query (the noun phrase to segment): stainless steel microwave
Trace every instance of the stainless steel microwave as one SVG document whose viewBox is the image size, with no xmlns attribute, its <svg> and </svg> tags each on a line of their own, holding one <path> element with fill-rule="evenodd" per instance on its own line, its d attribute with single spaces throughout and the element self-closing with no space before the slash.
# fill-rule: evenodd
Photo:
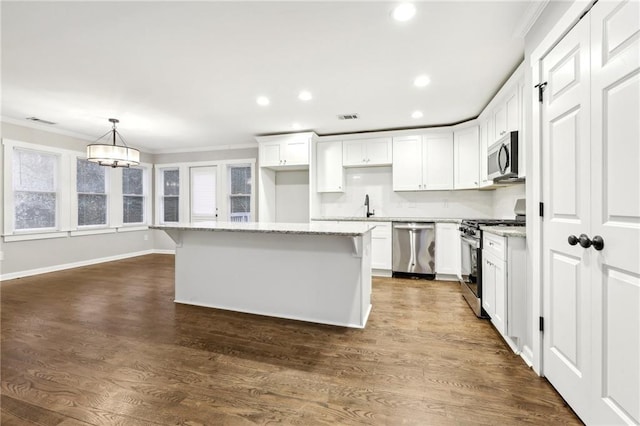
<svg viewBox="0 0 640 426">
<path fill-rule="evenodd" d="M 512 131 L 488 148 L 487 163 L 488 169 L 488 179 L 496 181 L 518 177 L 518 131 Z"/>
</svg>

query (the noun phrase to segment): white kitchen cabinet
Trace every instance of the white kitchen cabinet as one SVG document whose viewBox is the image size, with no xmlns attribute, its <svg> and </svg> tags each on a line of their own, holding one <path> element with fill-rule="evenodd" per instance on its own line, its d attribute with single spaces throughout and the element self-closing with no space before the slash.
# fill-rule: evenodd
<svg viewBox="0 0 640 426">
<path fill-rule="evenodd" d="M 480 135 L 479 174 L 479 188 L 485 188 L 493 185 L 493 181 L 488 178 L 488 164 L 487 160 L 489 141 L 494 139 L 492 138 L 491 119 L 483 119 L 480 124 Z"/>
<path fill-rule="evenodd" d="M 431 134 L 406 136 L 393 138 L 393 191 L 447 190 L 453 189 L 453 134 L 449 132 L 440 132 Z"/>
<path fill-rule="evenodd" d="M 496 108 L 493 113 L 494 129 L 493 140 L 489 145 L 501 138 L 511 131 L 518 131 L 520 126 L 519 103 L 519 96 L 517 85 L 509 92 L 508 92 L 500 104 Z"/>
<path fill-rule="evenodd" d="M 317 192 L 344 192 L 344 172 L 342 160 L 343 160 L 343 149 L 341 141 L 330 141 L 328 142 L 318 142 L 316 146 L 316 172 Z"/>
<path fill-rule="evenodd" d="M 526 256 L 525 239 L 518 237 L 504 237 L 485 232 L 483 236 L 482 265 L 482 304 L 483 308 L 491 318 L 493 324 L 514 351 L 520 351 L 526 339 L 527 332 L 526 301 Z"/>
<path fill-rule="evenodd" d="M 265 167 L 277 169 L 296 168 L 308 167 L 309 163 L 309 146 L 310 138 L 309 134 L 294 134 L 292 135 L 284 135 L 259 139 L 259 162 L 261 167 Z"/>
<path fill-rule="evenodd" d="M 348 140 L 343 141 L 343 167 L 357 167 L 376 166 L 391 165 L 392 161 L 392 149 L 391 138 L 374 138 L 370 139 Z"/>
<path fill-rule="evenodd" d="M 479 131 L 477 125 L 472 127 L 460 130 L 454 132 L 454 189 L 477 189 L 479 185 Z"/>
<path fill-rule="evenodd" d="M 375 227 L 372 232 L 371 253 L 371 265 L 373 270 L 391 271 L 392 265 L 392 226 L 391 222 L 376 222 Z"/>
<path fill-rule="evenodd" d="M 459 277 L 461 273 L 461 249 L 459 225 L 456 223 L 443 223 L 437 222 L 435 228 L 435 242 L 436 246 L 435 257 L 435 266 L 436 274 L 445 279 L 451 279 L 455 277 Z"/>
<path fill-rule="evenodd" d="M 393 155 L 392 178 L 393 191 L 417 191 L 422 189 L 423 181 L 422 173 L 423 167 L 423 158 L 422 137 L 417 135 L 393 138 Z"/>
</svg>

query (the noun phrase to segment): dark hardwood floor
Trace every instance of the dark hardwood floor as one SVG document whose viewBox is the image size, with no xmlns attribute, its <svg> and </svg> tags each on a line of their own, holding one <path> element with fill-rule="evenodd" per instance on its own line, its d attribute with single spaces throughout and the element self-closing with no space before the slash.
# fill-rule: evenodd
<svg viewBox="0 0 640 426">
<path fill-rule="evenodd" d="M 520 358 L 512 353 L 487 321 L 476 319 L 462 298 L 457 283 L 374 278 L 372 314 L 364 331 L 173 304 L 173 255 L 152 255 L 4 282 L 1 286 L 1 425 L 168 424 L 191 425 L 282 424 L 462 425 L 471 424 L 581 424 L 550 385 L 531 371 Z"/>
</svg>

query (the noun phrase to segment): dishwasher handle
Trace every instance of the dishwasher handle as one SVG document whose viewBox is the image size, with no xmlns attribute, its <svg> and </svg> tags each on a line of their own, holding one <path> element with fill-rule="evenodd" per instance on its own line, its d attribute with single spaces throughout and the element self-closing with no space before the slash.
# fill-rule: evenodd
<svg viewBox="0 0 640 426">
<path fill-rule="evenodd" d="M 394 229 L 415 230 L 419 230 L 432 229 L 436 228 L 434 224 L 416 224 L 412 225 L 394 225 Z"/>
</svg>

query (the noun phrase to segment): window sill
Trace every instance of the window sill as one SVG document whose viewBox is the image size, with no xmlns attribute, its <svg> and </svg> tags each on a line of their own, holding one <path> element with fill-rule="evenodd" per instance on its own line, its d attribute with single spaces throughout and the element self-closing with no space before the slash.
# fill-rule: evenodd
<svg viewBox="0 0 640 426">
<path fill-rule="evenodd" d="M 72 231 L 70 231 L 70 235 L 71 237 L 78 236 L 95 235 L 102 234 L 115 233 L 117 229 L 113 228 L 98 228 L 94 229 L 83 229 Z"/>
<path fill-rule="evenodd" d="M 8 235 L 4 235 L 3 238 L 5 243 L 12 242 L 20 241 L 39 240 L 43 239 L 64 238 L 68 236 L 68 231 L 54 231 L 52 232 L 43 232 L 21 233 L 17 233 Z"/>
<path fill-rule="evenodd" d="M 123 232 L 129 232 L 140 231 L 149 230 L 148 225 L 139 225 L 135 226 L 125 226 L 117 228 L 118 233 Z"/>
</svg>

